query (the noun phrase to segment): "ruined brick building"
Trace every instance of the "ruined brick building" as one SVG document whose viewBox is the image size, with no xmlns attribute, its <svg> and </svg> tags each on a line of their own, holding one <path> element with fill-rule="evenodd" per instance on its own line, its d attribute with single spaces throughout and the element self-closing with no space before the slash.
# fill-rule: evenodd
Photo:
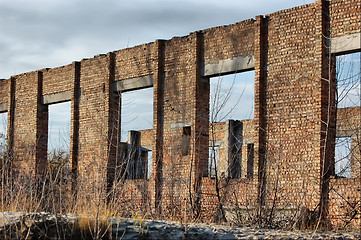
<svg viewBox="0 0 361 240">
<path fill-rule="evenodd" d="M 360 175 L 360 150 L 352 152 L 351 177 L 339 178 L 335 172 L 334 148 L 337 137 L 350 137 L 352 146 L 359 149 L 360 123 L 360 107 L 337 109 L 335 102 L 337 85 L 334 63 L 336 56 L 360 51 L 361 13 L 361 0 L 321 1 L 224 26 L 198 31 L 183 37 L 175 37 L 169 40 L 161 40 L 97 56 L 57 68 L 40 70 L 17 75 L 0 82 L 0 112 L 8 112 L 8 149 L 22 160 L 23 169 L 38 177 L 44 174 L 47 158 L 48 118 L 48 105 L 71 100 L 71 122 L 70 167 L 74 174 L 74 185 L 84 184 L 89 185 L 105 178 L 109 190 L 120 172 L 125 173 L 122 198 L 129 209 L 156 212 L 165 217 L 194 211 L 195 206 L 201 219 L 213 219 L 220 201 L 224 207 L 245 206 L 276 206 L 282 208 L 295 208 L 304 207 L 312 211 L 319 211 L 322 207 L 335 225 L 350 221 L 356 224 L 360 223 L 361 180 Z M 209 77 L 255 70 L 254 119 L 241 121 L 231 120 L 211 126 L 209 122 Z M 121 98 L 119 93 L 149 87 L 153 87 L 153 129 L 130 133 L 127 145 L 120 142 L 121 114 L 120 108 Z M 209 145 L 219 148 L 218 166 L 212 170 L 209 159 Z M 152 150 L 152 171 L 149 177 L 146 173 L 146 152 Z M 122 161 L 130 156 L 129 165 L 125 170 Z M 216 172 L 220 182 L 219 195 L 216 189 Z"/>
</svg>

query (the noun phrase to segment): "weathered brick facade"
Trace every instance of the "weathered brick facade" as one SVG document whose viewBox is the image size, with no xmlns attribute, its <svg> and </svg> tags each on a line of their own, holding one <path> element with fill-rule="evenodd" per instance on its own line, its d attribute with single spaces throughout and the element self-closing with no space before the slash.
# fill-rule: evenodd
<svg viewBox="0 0 361 240">
<path fill-rule="evenodd" d="M 121 108 L 121 92 L 148 87 L 154 87 L 153 112 L 153 130 L 142 131 L 141 145 L 152 150 L 152 171 L 149 179 L 126 179 L 119 198 L 127 208 L 126 215 L 133 211 L 145 211 L 164 217 L 184 218 L 190 213 L 205 220 L 213 220 L 220 203 L 224 206 L 304 207 L 311 211 L 320 211 L 336 225 L 343 225 L 342 219 L 351 211 L 358 211 L 349 220 L 356 225 L 360 218 L 360 200 L 361 184 L 359 168 L 360 154 L 353 156 L 351 179 L 334 178 L 333 155 L 334 138 L 342 129 L 357 125 L 357 137 L 360 131 L 359 109 L 335 111 L 335 102 L 334 55 L 360 51 L 361 19 L 361 0 L 334 0 L 317 2 L 229 25 L 198 31 L 183 37 L 175 37 L 169 40 L 162 40 L 97 56 L 54 69 L 47 69 L 21 74 L 0 82 L 0 108 L 8 113 L 8 149 L 19 158 L 23 169 L 39 176 L 45 173 L 47 150 L 48 104 L 71 100 L 71 116 L 70 167 L 73 172 L 74 186 L 90 187 L 97 183 L 102 187 L 111 186 L 119 164 Z M 235 178 L 227 172 L 228 161 L 229 122 L 209 126 L 209 77 L 255 69 L 254 120 L 242 120 L 242 133 L 240 137 L 240 171 Z M 219 199 L 216 190 L 216 179 L 208 174 L 209 148 L 212 134 L 215 141 L 222 142 L 219 152 Z M 343 38 L 350 36 L 354 40 L 350 46 L 339 46 Z M 347 113 L 352 113 L 352 124 L 347 124 L 339 119 Z"/>
</svg>

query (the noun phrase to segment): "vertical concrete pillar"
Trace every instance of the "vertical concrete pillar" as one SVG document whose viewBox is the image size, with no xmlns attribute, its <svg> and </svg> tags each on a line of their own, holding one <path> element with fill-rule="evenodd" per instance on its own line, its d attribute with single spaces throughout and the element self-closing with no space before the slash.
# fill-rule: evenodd
<svg viewBox="0 0 361 240">
<path fill-rule="evenodd" d="M 14 156 L 14 126 L 15 106 L 15 77 L 11 77 L 10 79 L 9 86 L 8 105 L 8 119 L 7 134 L 8 138 L 7 139 L 7 143 L 8 153 L 10 157 L 13 156 Z"/>
<path fill-rule="evenodd" d="M 266 159 L 267 145 L 266 141 L 267 117 L 267 105 L 266 101 L 267 97 L 266 93 L 267 91 L 267 65 L 268 43 L 268 19 L 261 16 L 256 16 L 255 41 L 255 48 L 254 52 L 255 58 L 255 104 L 254 125 L 256 136 L 254 142 L 255 155 L 254 164 L 256 174 L 258 171 L 258 181 L 259 185 L 258 190 L 258 202 L 261 206 L 265 204 L 266 187 L 267 182 L 266 179 L 266 168 L 267 164 Z"/>
<path fill-rule="evenodd" d="M 140 141 L 141 133 L 138 131 L 129 131 L 128 134 L 129 150 L 128 161 L 128 171 L 127 176 L 128 174 L 128 179 L 139 179 L 144 177 L 144 170 L 141 162 L 140 155 Z"/>
<path fill-rule="evenodd" d="M 44 177 L 46 173 L 47 164 L 47 160 L 48 126 L 48 106 L 41 103 L 42 92 L 43 86 L 43 74 L 40 70 L 38 73 L 38 92 L 37 100 L 36 135 L 35 153 L 36 165 L 35 175 L 40 178 Z"/>
<path fill-rule="evenodd" d="M 237 120 L 226 120 L 226 128 L 225 141 L 224 145 L 226 153 L 225 155 L 227 164 L 227 172 L 229 178 L 241 178 L 241 171 L 243 171 L 244 166 L 241 166 L 242 161 L 241 160 L 242 155 L 241 153 L 242 145 L 243 139 L 242 141 L 243 129 L 243 123 Z"/>
<path fill-rule="evenodd" d="M 153 169 L 151 178 L 150 182 L 151 188 L 151 205 L 153 210 L 155 214 L 160 214 L 161 209 L 160 205 L 162 196 L 162 182 L 163 174 L 162 170 L 163 162 L 163 144 L 164 122 L 164 63 L 165 59 L 164 40 L 156 40 L 157 48 L 157 55 L 155 67 L 154 72 L 154 77 L 153 88 L 154 92 L 153 97 L 153 135 L 154 143 L 152 149 L 152 168 Z"/>
<path fill-rule="evenodd" d="M 81 62 L 73 62 L 74 72 L 73 87 L 71 91 L 72 92 L 71 99 L 71 125 L 70 148 L 70 161 L 69 165 L 72 175 L 72 191 L 76 191 L 77 178 L 78 174 L 78 165 L 79 143 L 79 104 L 81 93 L 80 84 L 80 80 Z"/>
<path fill-rule="evenodd" d="M 321 23 L 319 27 L 321 26 L 320 36 L 322 38 L 319 47 L 321 55 L 321 124 L 321 170 L 320 183 L 321 187 L 320 196 L 320 213 L 322 220 L 326 221 L 329 208 L 328 204 L 329 202 L 329 184 L 330 178 L 334 173 L 334 166 L 335 164 L 334 159 L 335 147 L 336 129 L 337 107 L 335 99 L 336 97 L 336 87 L 337 89 L 335 74 L 335 56 L 331 55 L 330 42 L 331 37 L 330 6 L 330 1 L 321 1 L 319 11 Z"/>
</svg>

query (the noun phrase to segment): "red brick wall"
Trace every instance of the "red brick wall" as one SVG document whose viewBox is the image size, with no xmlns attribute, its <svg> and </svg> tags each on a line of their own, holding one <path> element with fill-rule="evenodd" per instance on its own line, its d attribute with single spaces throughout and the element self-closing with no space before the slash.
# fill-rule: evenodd
<svg viewBox="0 0 361 240">
<path fill-rule="evenodd" d="M 119 50 L 115 52 L 116 56 L 115 65 L 115 79 L 118 80 L 138 77 L 141 76 L 153 74 L 154 64 L 156 64 L 157 54 L 157 43 L 149 43 L 148 44 L 144 44 L 131 48 Z"/>
<path fill-rule="evenodd" d="M 30 174 L 42 174 L 46 166 L 47 152 L 47 129 L 48 113 L 47 108 L 40 105 L 40 98 L 42 91 L 42 72 L 37 71 L 18 75 L 13 78 L 13 84 L 10 90 L 10 94 L 14 94 L 12 99 L 10 99 L 11 104 L 8 104 L 9 112 L 14 114 L 10 119 L 8 126 L 9 136 L 13 137 L 11 145 L 10 151 L 14 151 L 16 160 L 19 161 L 19 169 L 25 174 L 29 170 Z"/>
<path fill-rule="evenodd" d="M 9 86 L 10 80 L 8 79 L 3 79 L 1 80 L 0 81 L 0 103 L 7 103 L 8 101 L 9 90 Z"/>
<path fill-rule="evenodd" d="M 331 27 L 332 31 L 332 37 L 336 37 L 348 34 L 360 33 L 361 17 L 361 4 L 359 0 L 332 0 L 330 6 Z"/>
<path fill-rule="evenodd" d="M 111 126 L 110 115 L 110 86 L 112 81 L 111 76 L 110 63 L 111 59 L 110 54 L 106 55 L 100 55 L 88 60 L 81 60 L 80 84 L 81 92 L 79 107 L 79 148 L 78 167 L 79 177 L 87 180 L 86 184 L 98 181 L 103 181 L 105 177 L 108 160 L 108 145 L 110 130 L 107 126 Z"/>
<path fill-rule="evenodd" d="M 69 65 L 60 67 L 46 70 L 44 70 L 43 75 L 43 95 L 51 94 L 66 91 L 71 91 L 73 87 L 75 70 L 74 71 L 74 66 L 75 65 L 71 64 Z"/>
<path fill-rule="evenodd" d="M 267 189 L 266 200 L 267 204 L 271 204 L 275 197 L 279 205 L 306 206 L 311 209 L 315 208 L 319 201 L 320 191 L 320 172 L 321 116 L 321 79 L 320 81 L 322 54 L 322 23 L 320 3 L 316 3 L 278 12 L 267 16 L 268 20 L 268 69 L 266 93 L 267 125 Z"/>
<path fill-rule="evenodd" d="M 349 228 L 358 229 L 360 228 L 361 220 L 360 212 L 361 184 L 360 177 L 348 179 L 347 178 L 337 179 L 332 179 L 330 185 L 330 190 L 329 199 L 330 197 L 329 206 L 329 212 L 332 224 L 336 227 L 341 228 Z"/>
<path fill-rule="evenodd" d="M 262 204 L 268 206 L 274 203 L 278 206 L 305 206 L 314 211 L 321 200 L 321 193 L 325 194 L 324 202 L 326 206 L 328 187 L 338 190 L 343 189 L 337 179 L 322 185 L 323 163 L 332 163 L 330 144 L 325 145 L 326 132 L 331 132 L 325 124 L 329 119 L 328 110 L 335 90 L 327 82 L 329 64 L 325 47 L 328 26 L 332 30 L 331 37 L 360 32 L 360 4 L 357 0 L 335 1 L 330 2 L 331 25 L 328 24 L 327 6 L 319 2 L 286 10 L 225 26 L 202 30 L 183 37 L 176 37 L 166 41 L 162 40 L 101 55 L 62 67 L 18 75 L 0 83 L 0 103 L 8 102 L 9 120 L 9 145 L 19 157 L 21 164 L 32 171 L 37 168 L 40 174 L 46 160 L 47 118 L 47 107 L 40 104 L 41 95 L 68 91 L 72 92 L 71 155 L 71 167 L 78 176 L 78 186 L 86 188 L 99 181 L 102 188 L 111 178 L 109 174 L 111 168 L 115 166 L 115 156 L 121 117 L 117 109 L 120 103 L 113 89 L 113 82 L 152 74 L 154 79 L 153 130 L 146 131 L 141 144 L 151 145 L 153 152 L 153 172 L 150 180 L 126 180 L 123 193 L 119 197 L 130 211 L 139 211 L 143 208 L 164 218 L 189 216 L 201 217 L 205 220 L 211 220 L 218 200 L 214 197 L 215 185 L 214 179 L 205 178 L 208 161 L 209 129 L 209 83 L 201 75 L 203 64 L 241 56 L 255 56 L 255 118 L 244 125 L 244 135 L 254 139 L 254 177 L 248 180 L 243 173 L 241 178 L 222 182 L 221 199 L 225 205 L 239 204 L 248 205 Z M 184 154 L 184 127 L 191 127 L 188 154 Z M 347 182 L 344 189 L 345 195 L 354 201 L 358 196 L 351 185 Z M 221 124 L 217 124 L 217 138 L 222 138 L 224 129 Z M 334 193 L 330 193 L 330 204 L 340 203 Z M 337 205 L 331 207 L 333 212 L 339 212 Z M 330 121 L 330 127 L 336 121 Z"/>
<path fill-rule="evenodd" d="M 254 45 L 254 31 L 255 33 L 254 24 L 255 20 L 251 19 L 230 25 L 212 28 L 204 30 L 202 32 L 204 36 L 204 61 L 209 62 L 226 59 L 230 59 L 234 57 L 241 56 L 253 55 Z"/>
</svg>

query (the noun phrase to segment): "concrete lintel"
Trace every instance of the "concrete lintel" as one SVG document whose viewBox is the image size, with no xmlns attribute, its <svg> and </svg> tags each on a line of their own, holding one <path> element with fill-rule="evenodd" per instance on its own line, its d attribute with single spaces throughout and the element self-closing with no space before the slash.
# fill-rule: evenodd
<svg viewBox="0 0 361 240">
<path fill-rule="evenodd" d="M 119 92 L 123 92 L 141 89 L 149 87 L 153 87 L 153 83 L 154 77 L 153 75 L 147 75 L 145 76 L 144 76 L 128 79 L 121 80 L 114 83 L 114 87 L 115 91 Z"/>
<path fill-rule="evenodd" d="M 224 141 L 220 140 L 214 140 L 214 144 L 212 144 L 212 140 L 209 141 L 209 145 L 210 147 L 213 146 L 223 148 Z"/>
<path fill-rule="evenodd" d="M 254 143 L 254 138 L 243 138 L 243 140 L 242 144 L 245 145 Z"/>
<path fill-rule="evenodd" d="M 174 122 L 176 123 L 172 123 L 171 126 L 172 129 L 176 128 L 189 127 L 191 126 L 191 124 L 187 122 Z"/>
<path fill-rule="evenodd" d="M 142 148 L 148 151 L 152 151 L 152 145 L 145 145 L 140 147 L 142 147 Z"/>
<path fill-rule="evenodd" d="M 336 130 L 336 137 L 338 138 L 347 137 L 351 137 L 357 134 L 357 129 L 350 129 L 346 130 Z"/>
<path fill-rule="evenodd" d="M 220 60 L 216 62 L 205 62 L 204 67 L 201 72 L 201 75 L 207 77 L 221 75 L 221 74 L 234 73 L 244 71 L 254 69 L 255 65 L 254 56 L 252 55 L 249 55 L 245 56 L 240 56 L 229 59 Z"/>
<path fill-rule="evenodd" d="M 7 112 L 8 110 L 8 104 L 6 103 L 0 103 L 0 113 Z"/>
<path fill-rule="evenodd" d="M 41 99 L 41 103 L 44 104 L 50 104 L 59 103 L 72 100 L 71 99 L 71 95 L 72 97 L 71 91 L 66 91 L 62 92 L 52 94 L 44 95 L 43 95 Z"/>
<path fill-rule="evenodd" d="M 351 34 L 333 38 L 331 40 L 331 53 L 335 54 L 339 53 L 340 54 L 349 52 L 356 51 L 361 49 L 361 33 L 353 33 L 355 34 Z"/>
</svg>

